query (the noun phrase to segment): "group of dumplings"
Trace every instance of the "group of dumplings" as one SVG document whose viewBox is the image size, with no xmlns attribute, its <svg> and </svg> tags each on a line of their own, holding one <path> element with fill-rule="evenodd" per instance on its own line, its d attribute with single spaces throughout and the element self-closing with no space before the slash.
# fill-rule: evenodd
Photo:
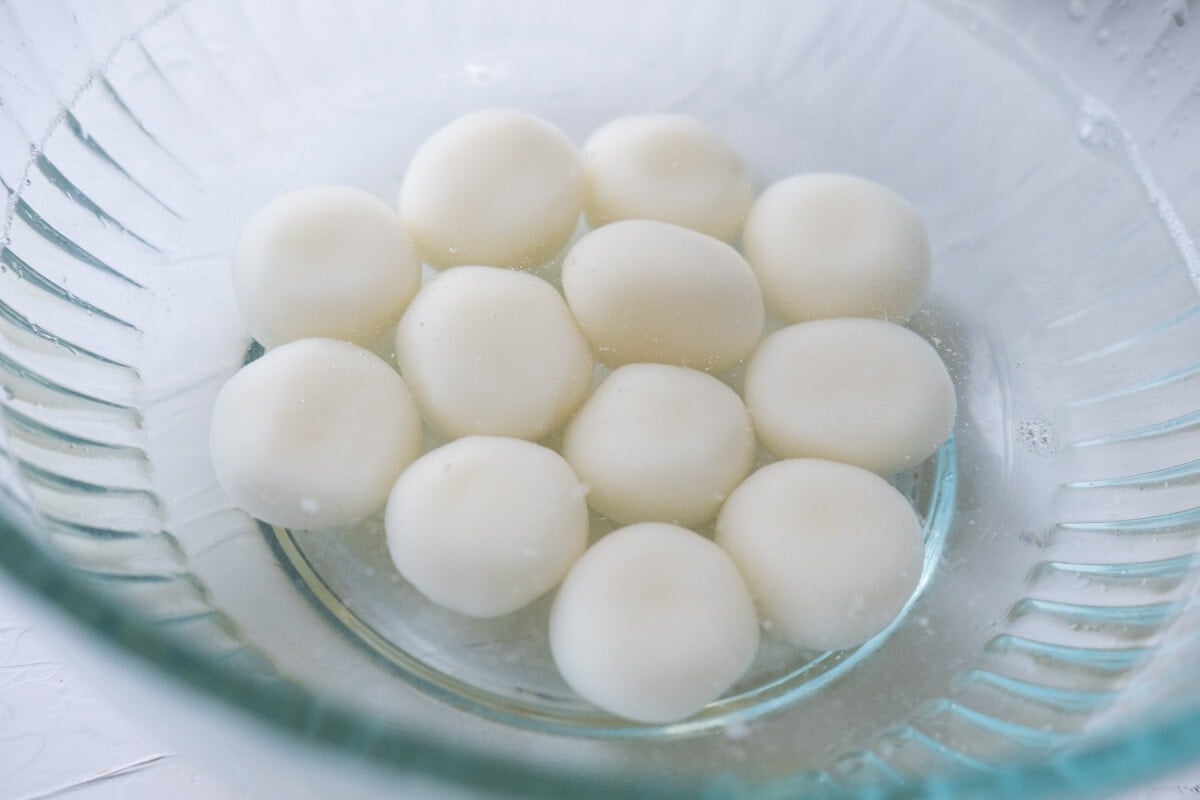
<svg viewBox="0 0 1200 800">
<path fill-rule="evenodd" d="M 955 414 L 955 389 L 936 351 L 902 324 L 921 305 L 930 279 L 929 246 L 921 219 L 908 203 L 890 190 L 857 176 L 817 173 L 786 177 L 755 197 L 747 169 L 732 147 L 699 120 L 672 113 L 619 118 L 596 131 L 579 152 L 563 131 L 527 113 L 495 109 L 462 116 L 431 136 L 410 160 L 396 211 L 372 195 L 347 187 L 302 188 L 269 202 L 247 221 L 234 255 L 232 288 L 250 333 L 268 350 L 225 383 L 214 406 L 210 451 L 218 480 L 239 508 L 271 524 L 303 529 L 348 527 L 384 507 L 388 549 L 400 574 L 433 602 L 467 616 L 510 614 L 558 586 L 549 621 L 550 650 L 565 681 L 587 701 L 630 720 L 661 724 L 691 716 L 730 689 L 753 663 L 762 627 L 803 649 L 855 647 L 885 629 L 914 591 L 923 563 L 922 527 L 909 502 L 882 477 L 920 464 L 949 437 Z M 622 526 L 589 545 L 590 511 Z M 398 371 L 369 349 L 393 332 Z M 760 446 L 779 459 L 756 470 Z M 716 518 L 714 537 L 690 531 Z M 573 241 L 583 212 L 590 231 Z M 422 261 L 434 273 L 422 286 Z"/>
</svg>

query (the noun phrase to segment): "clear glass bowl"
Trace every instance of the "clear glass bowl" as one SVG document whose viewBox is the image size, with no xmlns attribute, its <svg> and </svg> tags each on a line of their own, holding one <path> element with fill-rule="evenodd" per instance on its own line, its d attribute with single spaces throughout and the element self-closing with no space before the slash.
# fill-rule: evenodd
<svg viewBox="0 0 1200 800">
<path fill-rule="evenodd" d="M 247 786 L 300 797 L 358 796 L 789 797 L 1036 796 L 1110 789 L 1200 756 L 1199 624 L 1194 603 L 1200 528 L 1200 262 L 1191 235 L 1200 214 L 1200 34 L 1185 2 L 903 2 L 519 4 L 288 0 L 94 3 L 24 1 L 0 8 L 0 172 L 7 194 L 0 279 L 0 382 L 4 383 L 0 568 L 70 627 L 69 641 L 120 695 Z M 393 199 L 410 153 L 427 134 L 460 113 L 495 105 L 524 108 L 553 120 L 578 139 L 620 113 L 676 109 L 707 119 L 744 153 L 761 184 L 803 169 L 855 171 L 898 189 L 925 215 L 934 247 L 934 296 L 914 322 L 950 364 L 962 401 L 954 440 L 925 467 L 898 479 L 925 517 L 929 556 L 922 590 L 891 629 L 855 652 L 818 654 L 769 646 L 734 694 L 680 725 L 640 728 L 603 715 L 574 699 L 550 668 L 541 632 L 545 605 L 491 624 L 469 623 L 424 604 L 383 558 L 377 520 L 337 536 L 262 527 L 231 507 L 213 479 L 206 452 L 207 415 L 220 382 L 255 352 L 233 309 L 228 274 L 229 247 L 248 212 L 282 190 L 315 183 L 351 183 Z"/>
</svg>

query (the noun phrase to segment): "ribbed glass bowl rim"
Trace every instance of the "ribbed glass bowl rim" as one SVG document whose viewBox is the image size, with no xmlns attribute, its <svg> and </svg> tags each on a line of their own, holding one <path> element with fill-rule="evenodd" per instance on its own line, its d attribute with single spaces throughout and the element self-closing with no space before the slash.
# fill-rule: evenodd
<svg viewBox="0 0 1200 800">
<path fill-rule="evenodd" d="M 803 796 L 785 785 L 755 784 L 755 790 L 727 775 L 698 775 L 683 781 L 655 775 L 607 775 L 506 758 L 438 742 L 419 732 L 400 728 L 391 720 L 341 706 L 292 682 L 266 682 L 225 662 L 215 662 L 177 636 L 104 595 L 36 544 L 37 531 L 0 513 L 0 567 L 12 582 L 25 588 L 122 651 L 201 692 L 216 697 L 292 736 L 371 761 L 376 767 L 425 776 L 484 791 L 533 798 L 573 797 L 578 798 L 745 798 L 758 793 L 774 798 Z M 1188 708 L 1133 728 L 1121 735 L 1041 760 L 1011 763 L 988 773 L 930 775 L 907 784 L 830 788 L 827 795 L 854 798 L 887 798 L 1046 797 L 1127 786 L 1194 760 L 1200 735 L 1200 709 Z"/>
</svg>

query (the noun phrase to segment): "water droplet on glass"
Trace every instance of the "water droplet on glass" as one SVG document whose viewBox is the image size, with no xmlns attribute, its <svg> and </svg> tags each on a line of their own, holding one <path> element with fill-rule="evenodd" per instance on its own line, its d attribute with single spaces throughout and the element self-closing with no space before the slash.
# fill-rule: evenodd
<svg viewBox="0 0 1200 800">
<path fill-rule="evenodd" d="M 860 773 L 867 768 L 860 754 L 854 753 L 849 753 L 838 757 L 835 762 L 833 767 L 834 771 L 843 777 L 851 777 Z"/>
<path fill-rule="evenodd" d="M 1076 21 L 1081 20 L 1087 15 L 1087 4 L 1082 0 L 1070 0 L 1067 7 L 1068 13 L 1071 18 Z"/>
<path fill-rule="evenodd" d="M 1084 117 L 1080 119 L 1077 125 L 1077 137 L 1082 144 L 1091 148 L 1102 148 L 1108 146 L 1109 142 L 1104 125 L 1092 119 Z"/>
<path fill-rule="evenodd" d="M 1102 28 L 1097 32 L 1096 39 L 1097 43 L 1101 45 L 1107 44 L 1111 38 L 1111 30 L 1108 28 Z"/>
<path fill-rule="evenodd" d="M 1076 136 L 1080 143 L 1087 147 L 1095 149 L 1108 148 L 1113 146 L 1115 139 L 1113 135 L 1109 113 L 1095 101 L 1088 97 L 1082 104 L 1076 119 Z"/>
<path fill-rule="evenodd" d="M 480 84 L 490 83 L 503 78 L 507 70 L 507 65 L 503 62 L 492 64 L 486 64 L 475 62 L 469 62 L 464 65 L 464 69 L 470 79 Z"/>
<path fill-rule="evenodd" d="M 902 730 L 890 729 L 880 734 L 876 740 L 876 751 L 879 756 L 886 760 L 893 758 L 903 750 L 905 744 L 906 736 Z"/>
<path fill-rule="evenodd" d="M 1175 25 L 1182 27 L 1189 21 L 1189 15 L 1188 0 L 1168 0 L 1165 10 L 1169 12 Z"/>
</svg>

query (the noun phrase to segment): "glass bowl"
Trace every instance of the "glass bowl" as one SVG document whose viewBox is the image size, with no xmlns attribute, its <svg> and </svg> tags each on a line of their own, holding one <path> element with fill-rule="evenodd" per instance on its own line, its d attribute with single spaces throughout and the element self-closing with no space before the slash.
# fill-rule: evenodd
<svg viewBox="0 0 1200 800">
<path fill-rule="evenodd" d="M 1191 237 L 1200 216 L 1200 35 L 1186 3 L 1034 2 L 554 3 L 223 0 L 107 3 L 14 1 L 1 8 L 0 170 L 7 196 L 0 274 L 0 381 L 3 385 L 0 568 L 117 696 L 246 788 L 271 796 L 626 797 L 1032 797 L 1109 790 L 1200 756 L 1199 624 L 1194 603 L 1200 528 L 1200 260 Z M 393 202 L 409 155 L 428 134 L 462 112 L 500 106 L 523 108 L 556 122 L 578 141 L 612 116 L 663 109 L 687 112 L 710 122 L 744 154 L 760 185 L 805 169 L 856 172 L 898 189 L 924 214 L 933 244 L 934 292 L 912 324 L 942 352 L 960 391 L 956 436 L 928 464 L 895 479 L 925 518 L 927 558 L 921 589 L 892 627 L 856 651 L 810 654 L 771 643 L 733 693 L 681 724 L 640 727 L 600 713 L 575 698 L 551 669 L 543 632 L 547 602 L 494 622 L 469 622 L 429 605 L 396 575 L 383 551 L 378 518 L 336 535 L 265 527 L 233 508 L 214 480 L 205 450 L 210 407 L 221 382 L 257 351 L 233 309 L 228 270 L 231 244 L 250 210 L 283 190 L 319 183 L 355 184 Z"/>
</svg>

